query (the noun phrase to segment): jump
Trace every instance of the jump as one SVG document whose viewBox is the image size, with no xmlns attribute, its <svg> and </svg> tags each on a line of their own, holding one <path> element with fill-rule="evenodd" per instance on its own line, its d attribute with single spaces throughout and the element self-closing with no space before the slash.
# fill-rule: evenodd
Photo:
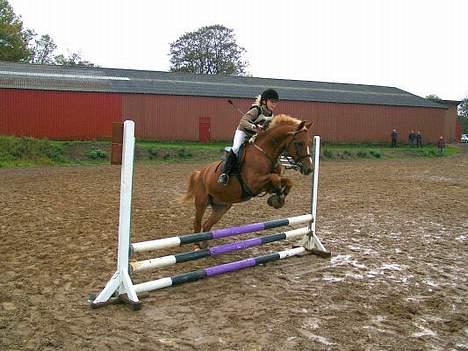
<svg viewBox="0 0 468 351">
<path fill-rule="evenodd" d="M 181 235 L 134 243 L 131 242 L 131 212 L 135 138 L 133 121 L 125 121 L 123 125 L 123 138 L 120 197 L 119 224 L 117 246 L 117 269 L 100 293 L 89 295 L 88 300 L 92 309 L 112 303 L 129 303 L 134 310 L 141 309 L 141 303 L 138 294 L 190 282 L 197 280 L 307 253 L 312 253 L 324 257 L 330 257 L 331 253 L 325 249 L 315 232 L 316 222 L 319 165 L 320 137 L 314 135 L 314 162 L 312 163 L 309 153 L 309 131 L 305 122 L 282 117 L 277 120 L 278 125 L 272 124 L 271 128 L 258 136 L 257 143 L 247 146 L 245 155 L 246 161 L 253 162 L 256 153 L 278 157 L 281 149 L 287 151 L 295 161 L 301 164 L 301 173 L 310 174 L 314 165 L 310 213 L 297 216 L 191 234 Z M 301 243 L 299 247 L 204 268 L 199 270 L 135 284 L 132 275 L 137 272 L 202 258 L 219 255 L 237 250 L 243 250 L 255 246 L 282 240 L 301 239 Z M 141 252 L 151 251 L 222 238 L 298 224 L 308 224 L 304 227 L 266 236 L 213 246 L 209 249 L 193 251 L 154 258 L 137 262 L 132 256 Z M 282 177 L 275 171 L 280 167 L 273 162 L 267 163 L 268 157 L 264 157 L 255 161 L 264 167 L 263 183 L 249 185 L 255 191 L 285 191 L 281 181 Z M 245 201 L 234 179 L 226 187 L 216 181 L 218 170 L 212 174 L 213 188 L 218 189 L 218 195 L 231 187 L 234 191 L 233 202 Z M 205 168 L 204 170 L 215 169 L 219 162 Z M 203 172 L 195 172 L 196 177 L 200 177 Z M 294 123 L 278 123 L 286 120 Z"/>
<path fill-rule="evenodd" d="M 313 164 L 310 152 L 311 132 L 311 122 L 305 122 L 287 115 L 276 115 L 272 120 L 268 128 L 258 133 L 253 142 L 245 144 L 244 152 L 239 154 L 240 166 L 234 171 L 227 185 L 221 184 L 217 181 L 222 171 L 222 161 L 213 162 L 202 169 L 192 172 L 189 178 L 187 190 L 182 201 L 194 201 L 195 215 L 193 226 L 194 232 L 209 231 L 235 203 L 246 201 L 260 194 L 272 194 L 267 201 L 268 205 L 277 208 L 283 207 L 292 186 L 292 181 L 288 178 L 281 175 L 282 166 L 279 161 L 280 156 L 285 153 L 291 157 L 298 166 L 300 171 L 304 175 L 308 175 L 312 172 Z M 203 215 L 209 205 L 213 209 L 207 220 L 202 224 Z M 200 243 L 203 248 L 205 243 Z"/>
</svg>

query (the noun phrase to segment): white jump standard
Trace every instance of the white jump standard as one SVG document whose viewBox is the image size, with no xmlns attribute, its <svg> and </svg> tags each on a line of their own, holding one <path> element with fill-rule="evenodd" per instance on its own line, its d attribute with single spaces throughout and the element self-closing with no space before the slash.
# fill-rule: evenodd
<svg viewBox="0 0 468 351">
<path fill-rule="evenodd" d="M 258 265 L 259 264 L 299 255 L 309 252 L 325 257 L 330 256 L 315 233 L 319 167 L 320 141 L 318 136 L 314 136 L 314 167 L 310 214 L 214 230 L 207 232 L 197 233 L 130 244 L 131 230 L 131 206 L 135 140 L 134 131 L 135 127 L 134 121 L 124 121 L 119 220 L 117 270 L 101 292 L 96 296 L 91 294 L 88 301 L 93 308 L 110 303 L 128 302 L 136 310 L 142 306 L 137 294 L 197 280 Z M 158 268 L 211 256 L 215 256 L 238 250 L 282 240 L 290 240 L 302 237 L 301 246 L 291 249 L 218 265 L 151 281 L 134 284 L 130 275 L 140 271 Z M 129 262 L 130 256 L 136 253 L 180 246 L 186 244 L 255 232 L 285 226 L 308 223 L 308 226 L 288 231 L 211 247 L 207 249 L 182 253 L 140 261 Z"/>
</svg>

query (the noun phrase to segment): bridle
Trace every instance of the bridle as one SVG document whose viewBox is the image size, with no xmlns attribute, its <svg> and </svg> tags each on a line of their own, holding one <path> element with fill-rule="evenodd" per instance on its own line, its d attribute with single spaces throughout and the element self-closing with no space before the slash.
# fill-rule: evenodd
<svg viewBox="0 0 468 351">
<path fill-rule="evenodd" d="M 285 146 L 286 153 L 289 148 L 291 144 L 293 144 L 296 152 L 296 159 L 291 158 L 291 159 L 294 163 L 292 164 L 298 166 L 303 167 L 303 165 L 302 161 L 307 158 L 308 158 L 312 157 L 309 151 L 309 147 L 307 147 L 306 152 L 304 155 L 300 155 L 301 147 L 300 149 L 300 144 L 303 144 L 302 143 L 296 140 L 296 135 L 300 133 L 305 132 L 308 130 L 304 128 L 300 130 L 292 132 L 290 133 L 294 136 L 293 137 L 286 147 Z M 290 157 L 291 155 L 286 154 Z"/>
<path fill-rule="evenodd" d="M 302 161 L 307 158 L 311 158 L 311 155 L 309 151 L 309 147 L 307 147 L 307 151 L 304 155 L 300 155 L 301 148 L 299 144 L 303 144 L 295 139 L 297 134 L 308 131 L 305 127 L 300 130 L 288 133 L 293 136 L 290 141 L 283 149 L 279 156 L 285 155 L 287 160 L 292 166 L 295 170 L 300 169 L 304 169 L 304 165 Z M 253 146 L 260 151 L 271 161 L 272 165 L 272 169 L 275 169 L 279 163 L 279 157 L 275 159 L 266 153 L 264 149 L 259 146 L 253 141 Z M 292 143 L 294 147 L 296 152 L 296 159 L 294 159 L 287 151 L 290 147 Z M 279 142 L 273 138 L 271 141 L 275 146 L 279 146 Z"/>
</svg>

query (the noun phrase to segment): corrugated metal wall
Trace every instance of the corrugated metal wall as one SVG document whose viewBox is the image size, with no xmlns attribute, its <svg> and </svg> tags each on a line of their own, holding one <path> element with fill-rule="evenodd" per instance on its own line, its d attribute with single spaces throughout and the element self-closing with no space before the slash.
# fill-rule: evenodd
<svg viewBox="0 0 468 351">
<path fill-rule="evenodd" d="M 353 142 L 384 142 L 390 140 L 390 134 L 393 128 L 397 129 L 400 141 L 406 141 L 410 130 L 421 130 L 425 140 L 433 142 L 437 141 L 439 135 L 443 130 L 447 112 L 445 109 L 412 107 L 383 106 L 375 105 L 343 104 L 317 103 L 291 102 L 281 102 L 277 110 L 291 111 L 290 114 L 295 114 L 303 119 L 312 120 L 317 134 L 326 142 Z"/>
<path fill-rule="evenodd" d="M 458 141 L 460 137 L 459 136 L 457 141 L 457 139 L 456 126 L 458 113 L 457 110 L 457 106 L 453 105 L 449 105 L 448 108 L 445 124 L 444 137 L 447 142 L 456 142 Z"/>
<path fill-rule="evenodd" d="M 225 99 L 215 98 L 180 96 L 144 95 L 138 94 L 125 94 L 122 103 L 123 118 L 135 120 L 136 126 L 136 136 L 139 138 L 165 140 L 199 140 L 199 121 L 200 117 L 209 117 L 211 121 L 211 134 L 212 140 L 227 140 L 231 138 L 240 118 L 240 114 L 232 109 Z"/>
<path fill-rule="evenodd" d="M 445 133 L 445 127 L 447 110 L 434 108 L 404 107 L 369 105 L 282 101 L 275 110 L 275 114 L 286 113 L 296 117 L 314 122 L 314 134 L 321 135 L 324 142 L 389 142 L 391 130 L 396 127 L 400 135 L 400 141 L 406 141 L 411 129 L 421 131 L 426 142 L 436 142 L 441 133 Z M 124 118 L 132 118 L 136 123 L 136 131 L 137 137 L 147 139 L 172 140 L 199 140 L 199 117 L 211 117 L 211 140 L 230 140 L 241 116 L 224 98 L 162 96 L 130 94 L 123 95 L 122 108 Z M 244 112 L 253 104 L 253 99 L 231 99 Z"/>
<path fill-rule="evenodd" d="M 223 98 L 150 95 L 142 94 L 122 94 L 42 91 L 7 89 L 0 89 L 0 134 L 67 140 L 82 139 L 111 138 L 112 123 L 124 119 L 133 119 L 136 123 L 136 134 L 138 138 L 153 140 L 199 140 L 200 119 L 205 123 L 209 121 L 211 140 L 231 140 L 241 115 Z M 400 141 L 406 142 L 409 130 L 421 130 L 425 142 L 436 142 L 439 136 L 443 135 L 449 143 L 454 136 L 454 124 L 446 109 L 309 102 L 282 101 L 275 110 L 276 114 L 283 113 L 314 122 L 314 134 L 321 135 L 324 142 L 389 142 L 391 129 L 396 128 L 400 135 Z M 254 99 L 232 99 L 236 106 L 244 112 L 249 108 Z"/>
<path fill-rule="evenodd" d="M 112 122 L 121 120 L 121 96 L 117 94 L 74 92 L 41 91 L 31 90 L 0 89 L 0 135 L 31 136 L 31 137 L 64 140 L 77 140 L 111 138 L 112 132 Z"/>
</svg>

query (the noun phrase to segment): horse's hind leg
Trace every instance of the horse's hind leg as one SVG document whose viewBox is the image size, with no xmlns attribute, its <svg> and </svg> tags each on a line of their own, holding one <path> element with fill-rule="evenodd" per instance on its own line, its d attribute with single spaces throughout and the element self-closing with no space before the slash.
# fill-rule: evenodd
<svg viewBox="0 0 468 351">
<path fill-rule="evenodd" d="M 193 224 L 194 229 L 194 233 L 198 233 L 201 231 L 202 225 L 202 219 L 208 205 L 208 196 L 204 196 L 202 197 L 197 197 L 195 200 L 195 216 Z"/>
<path fill-rule="evenodd" d="M 210 231 L 214 224 L 216 224 L 222 217 L 232 206 L 232 204 L 212 204 L 212 211 L 210 215 L 203 225 L 202 229 L 204 233 L 205 232 Z M 205 241 L 201 241 L 198 245 L 201 248 L 206 248 L 209 244 Z"/>
</svg>

